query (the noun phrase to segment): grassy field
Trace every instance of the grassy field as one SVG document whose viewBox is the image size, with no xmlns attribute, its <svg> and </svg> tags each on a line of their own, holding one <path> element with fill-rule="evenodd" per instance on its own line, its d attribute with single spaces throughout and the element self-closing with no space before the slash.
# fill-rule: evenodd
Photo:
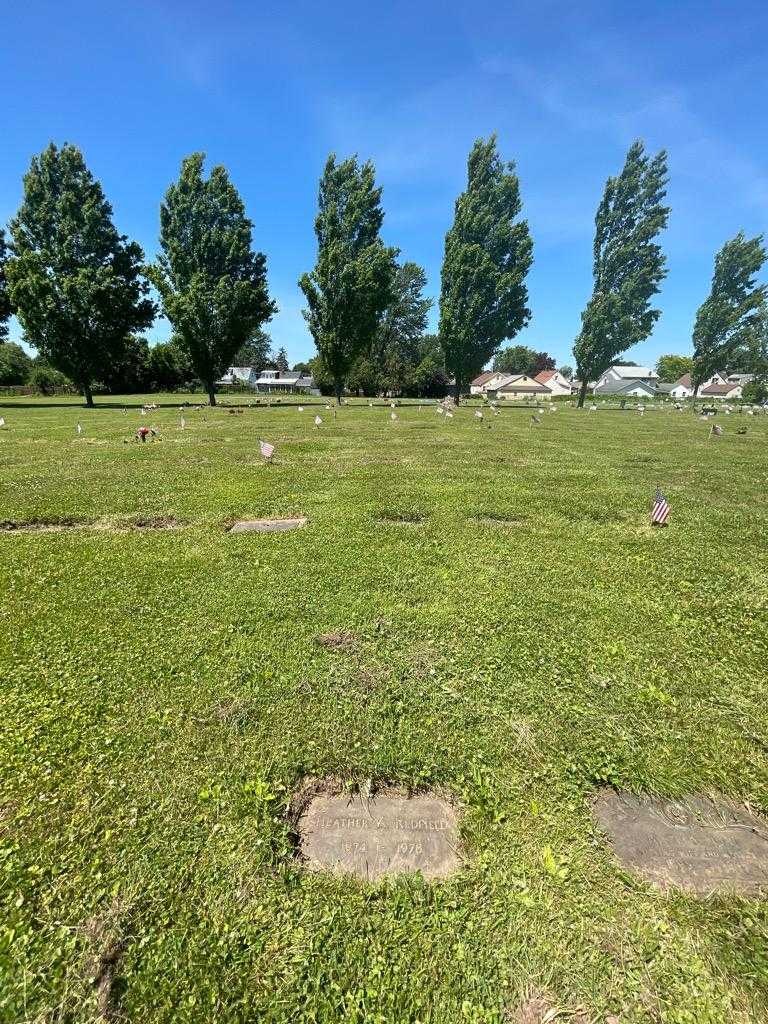
<svg viewBox="0 0 768 1024">
<path fill-rule="evenodd" d="M 768 908 L 758 900 L 662 894 L 620 870 L 591 822 L 588 800 L 599 782 L 652 793 L 722 792 L 768 810 L 768 576 L 768 418 L 724 416 L 725 435 L 708 441 L 708 424 L 673 411 L 579 413 L 564 406 L 531 428 L 528 412 L 512 408 L 481 424 L 467 408 L 448 423 L 431 409 L 347 408 L 314 429 L 314 407 L 188 411 L 182 432 L 177 398 L 165 397 L 159 410 L 141 418 L 135 397 L 87 411 L 73 402 L 7 400 L 0 409 L 0 522 L 69 521 L 79 529 L 0 533 L 0 1020 L 44 1024 L 120 1019 L 136 1022 L 312 1022 L 462 1024 L 526 1020 L 519 1008 L 534 993 L 564 1021 L 747 1024 L 768 1016 Z M 284 812 L 291 793 L 306 774 L 446 787 L 462 800 L 466 869 L 441 885 L 403 876 L 375 887 L 298 869 Z M 308 516 L 307 528 L 282 535 L 227 534 L 237 516 Z M 658 481 L 673 506 L 669 529 L 647 526 L 649 500 Z M 157 424 L 161 442 L 124 443 L 139 425 Z M 342 649 L 327 649 L 316 638 L 334 630 L 353 634 Z M 274 466 L 258 458 L 260 436 L 278 445 Z M 178 530 L 135 528 L 136 522 L 177 519 Z"/>
</svg>

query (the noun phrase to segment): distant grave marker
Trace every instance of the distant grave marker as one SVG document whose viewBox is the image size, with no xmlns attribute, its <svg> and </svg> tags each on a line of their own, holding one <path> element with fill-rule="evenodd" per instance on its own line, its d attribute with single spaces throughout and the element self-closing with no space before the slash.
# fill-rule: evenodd
<svg viewBox="0 0 768 1024">
<path fill-rule="evenodd" d="M 459 870 L 463 862 L 459 853 L 458 811 L 450 802 L 437 794 L 424 792 L 410 796 L 400 789 L 388 788 L 369 796 L 335 791 L 332 785 L 317 783 L 309 788 L 301 799 L 297 822 L 299 855 L 309 870 L 348 874 L 369 882 L 376 882 L 386 875 L 419 872 L 428 880 L 443 879 Z"/>
<path fill-rule="evenodd" d="M 305 526 L 308 521 L 304 516 L 299 518 L 242 520 L 234 523 L 230 529 L 229 533 L 254 532 L 260 533 L 275 532 L 284 532 Z"/>
<path fill-rule="evenodd" d="M 768 890 L 768 820 L 729 800 L 695 795 L 677 800 L 642 796 L 605 789 L 599 793 L 593 808 L 594 818 L 610 839 L 615 854 L 625 868 L 663 889 L 677 887 L 702 895 L 718 892 L 733 892 L 746 895 Z"/>
</svg>

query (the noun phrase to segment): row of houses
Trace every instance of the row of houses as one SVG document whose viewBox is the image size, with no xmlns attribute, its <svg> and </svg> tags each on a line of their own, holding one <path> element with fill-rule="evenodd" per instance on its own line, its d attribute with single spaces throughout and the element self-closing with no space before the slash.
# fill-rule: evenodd
<svg viewBox="0 0 768 1024">
<path fill-rule="evenodd" d="M 544 371 L 533 377 L 522 374 L 510 374 L 486 370 L 471 382 L 470 390 L 472 395 L 484 395 L 492 399 L 519 399 L 529 397 L 548 398 L 579 393 L 582 381 L 566 379 L 559 371 Z M 649 398 L 664 396 L 678 400 L 693 397 L 690 374 L 685 374 L 675 383 L 661 383 L 653 370 L 639 366 L 612 366 L 601 375 L 599 379 L 588 383 L 588 390 L 595 395 L 623 398 Z M 729 374 L 718 371 L 700 385 L 698 395 L 704 399 L 739 400 L 742 396 L 743 387 L 754 378 L 752 374 Z"/>
</svg>

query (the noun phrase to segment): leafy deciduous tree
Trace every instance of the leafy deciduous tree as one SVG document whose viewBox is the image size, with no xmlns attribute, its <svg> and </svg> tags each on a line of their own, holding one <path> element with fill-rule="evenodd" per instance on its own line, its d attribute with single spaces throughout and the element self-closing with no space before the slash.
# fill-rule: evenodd
<svg viewBox="0 0 768 1024">
<path fill-rule="evenodd" d="M 446 236 L 441 282 L 439 337 L 445 354 L 446 367 L 455 377 L 455 395 L 457 403 L 466 386 L 492 356 L 504 339 L 513 337 L 530 319 L 525 278 L 532 264 L 533 248 L 527 222 L 517 219 L 522 209 L 518 179 L 512 163 L 504 164 L 498 156 L 495 135 L 486 140 L 477 140 L 469 156 L 467 189 L 456 199 L 454 222 Z"/>
<path fill-rule="evenodd" d="M 0 227 L 0 343 L 4 342 L 8 336 L 7 321 L 11 314 L 12 310 L 5 270 L 8 257 L 8 253 L 4 230 Z"/>
<path fill-rule="evenodd" d="M 25 384 L 33 365 L 32 360 L 20 345 L 9 342 L 0 344 L 0 386 L 13 386 Z"/>
<path fill-rule="evenodd" d="M 265 256 L 252 250 L 252 223 L 245 214 L 244 204 L 223 166 L 214 166 L 207 180 L 203 177 L 204 153 L 194 153 L 183 160 L 179 180 L 170 186 L 161 207 L 160 254 L 152 271 L 152 279 L 161 296 L 164 312 L 208 394 L 211 405 L 215 405 L 215 382 L 231 363 L 232 357 L 277 311 L 268 294 Z"/>
<path fill-rule="evenodd" d="M 561 375 L 568 380 L 573 380 L 574 371 L 572 366 L 568 364 L 564 364 L 558 369 Z"/>
<path fill-rule="evenodd" d="M 374 167 L 369 160 L 360 167 L 355 156 L 337 163 L 335 154 L 331 154 L 326 163 L 319 187 L 319 208 L 315 223 L 318 251 L 315 269 L 301 276 L 299 283 L 308 305 L 304 315 L 324 366 L 333 379 L 335 397 L 340 401 L 346 378 L 356 358 L 371 347 L 384 312 L 391 300 L 394 261 L 398 251 L 384 246 L 379 234 L 384 215 L 381 206 L 381 188 L 376 187 Z"/>
<path fill-rule="evenodd" d="M 271 360 L 271 339 L 268 333 L 259 327 L 253 334 L 237 351 L 232 357 L 232 365 L 241 366 L 252 366 L 256 371 L 260 371 L 267 367 Z"/>
<path fill-rule="evenodd" d="M 149 350 L 147 365 L 147 375 L 151 389 L 172 392 L 190 386 L 195 376 L 188 354 L 174 337 L 170 341 L 158 343 Z"/>
<path fill-rule="evenodd" d="M 693 332 L 694 357 L 691 376 L 694 404 L 701 383 L 717 370 L 728 370 L 736 352 L 748 342 L 751 334 L 754 338 L 766 301 L 766 285 L 756 285 L 755 278 L 767 258 L 762 235 L 748 239 L 740 231 L 737 236 L 724 244 L 716 256 L 710 294 L 698 309 Z"/>
<path fill-rule="evenodd" d="M 615 356 L 645 339 L 650 333 L 660 313 L 649 305 L 652 296 L 657 293 L 666 273 L 664 253 L 654 239 L 667 224 L 669 209 L 662 202 L 666 193 L 667 171 L 666 152 L 660 151 L 653 159 L 645 154 L 643 143 L 637 140 L 630 148 L 620 175 L 608 179 L 597 213 L 593 263 L 593 293 L 582 315 L 582 329 L 574 345 L 578 376 L 582 382 L 578 405 L 583 407 L 589 379 L 597 377 L 615 362 Z"/>
<path fill-rule="evenodd" d="M 659 357 L 656 364 L 655 370 L 661 382 L 669 383 L 673 383 L 680 379 L 682 376 L 691 372 L 693 365 L 693 357 L 673 354 L 667 354 Z"/>
<path fill-rule="evenodd" d="M 495 357 L 493 363 L 493 371 L 511 374 L 533 374 L 537 359 L 537 353 L 532 349 L 523 345 L 505 347 Z"/>
<path fill-rule="evenodd" d="M 10 226 L 15 254 L 7 263 L 10 297 L 28 340 L 51 364 L 71 378 L 92 406 L 92 384 L 114 361 L 121 359 L 129 333 L 151 325 L 156 307 L 147 296 L 148 286 L 142 275 L 142 249 L 117 233 L 112 221 L 112 210 L 99 184 L 88 171 L 79 148 L 65 143 L 60 150 L 53 143 L 33 159 L 24 180 L 24 199 Z"/>
</svg>

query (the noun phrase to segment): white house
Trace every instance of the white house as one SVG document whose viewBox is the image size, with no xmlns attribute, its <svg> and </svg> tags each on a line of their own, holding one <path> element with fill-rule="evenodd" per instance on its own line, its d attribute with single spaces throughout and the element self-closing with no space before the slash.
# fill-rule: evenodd
<svg viewBox="0 0 768 1024">
<path fill-rule="evenodd" d="M 735 400 L 741 398 L 743 389 L 741 384 L 733 382 L 721 382 L 715 381 L 701 386 L 699 390 L 699 396 L 705 399 L 728 400 Z"/>
<path fill-rule="evenodd" d="M 690 374 L 683 374 L 673 385 L 669 392 L 670 397 L 677 399 L 683 399 L 690 398 L 693 393 Z"/>
<path fill-rule="evenodd" d="M 526 375 L 507 375 L 505 379 L 493 389 L 500 399 L 544 398 L 552 397 L 552 391 L 545 385 L 540 383 L 535 379 Z"/>
<path fill-rule="evenodd" d="M 219 385 L 246 384 L 253 387 L 258 375 L 253 367 L 247 366 L 245 367 L 229 367 L 224 375 L 216 383 Z"/>
<path fill-rule="evenodd" d="M 571 394 L 571 382 L 561 374 L 558 369 L 553 371 L 543 371 L 536 375 L 534 380 L 538 383 L 548 387 L 552 395 L 559 396 Z"/>
<path fill-rule="evenodd" d="M 316 389 L 313 377 L 290 371 L 270 370 L 263 370 L 253 383 L 256 390 L 269 393 L 276 392 L 311 392 Z"/>
<path fill-rule="evenodd" d="M 616 395 L 622 397 L 636 396 L 641 397 L 650 397 L 654 395 L 658 376 L 654 371 L 646 367 L 638 366 L 612 366 L 603 373 L 597 381 L 593 390 L 595 395 Z"/>
<path fill-rule="evenodd" d="M 498 375 L 493 371 L 484 371 L 470 383 L 470 394 L 475 395 L 484 394 L 486 382 Z"/>
</svg>

